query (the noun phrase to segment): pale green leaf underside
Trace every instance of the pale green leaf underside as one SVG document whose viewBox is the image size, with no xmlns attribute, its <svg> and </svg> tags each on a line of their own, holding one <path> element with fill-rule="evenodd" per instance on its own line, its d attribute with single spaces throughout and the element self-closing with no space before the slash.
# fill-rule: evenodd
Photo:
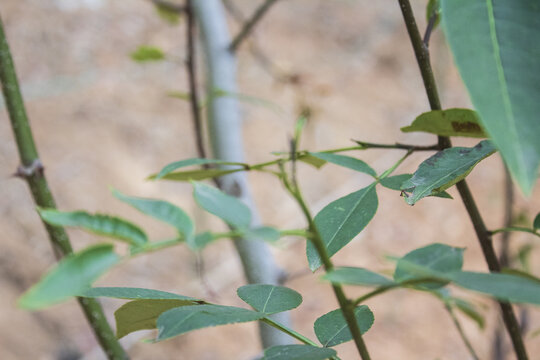
<svg viewBox="0 0 540 360">
<path fill-rule="evenodd" d="M 271 314 L 285 311 L 293 309 L 299 306 L 302 301 L 302 296 L 297 292 L 288 288 L 280 286 L 263 284 L 253 284 L 240 287 L 237 291 L 238 296 L 245 302 L 251 306 L 257 311 L 267 314 Z"/>
<path fill-rule="evenodd" d="M 526 194 L 530 194 L 538 174 L 538 168 L 540 164 L 540 122 L 538 118 L 540 113 L 540 47 L 536 45 L 540 35 L 540 3 L 536 0 L 505 1 L 501 0 L 442 0 L 442 14 L 444 30 L 458 68 L 468 90 L 475 108 L 479 114 L 484 128 L 493 140 L 500 152 L 514 178 Z"/>
<path fill-rule="evenodd" d="M 328 348 L 321 348 L 309 345 L 292 344 L 294 345 L 278 345 L 265 349 L 263 360 L 324 360 L 336 355 L 336 351 Z"/>
</svg>

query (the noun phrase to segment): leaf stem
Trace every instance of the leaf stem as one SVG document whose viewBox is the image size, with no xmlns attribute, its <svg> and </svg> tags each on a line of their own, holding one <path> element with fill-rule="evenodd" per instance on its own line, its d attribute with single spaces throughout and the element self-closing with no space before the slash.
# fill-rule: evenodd
<svg viewBox="0 0 540 360">
<path fill-rule="evenodd" d="M 34 200 L 37 206 L 47 208 L 57 208 L 44 174 L 44 168 L 40 161 L 31 130 L 10 51 L 5 34 L 1 17 L 0 19 L 0 80 L 4 97 L 22 165 L 18 169 L 16 175 L 25 179 L 28 184 Z M 77 298 L 79 303 L 99 343 L 109 359 L 119 360 L 129 358 L 117 340 L 104 315 L 101 305 L 94 299 Z M 52 226 L 43 222 L 50 239 L 57 260 L 73 252 L 70 241 L 63 227 Z"/>
<path fill-rule="evenodd" d="M 414 151 L 436 151 L 441 149 L 439 145 L 437 144 L 426 146 L 421 146 L 406 144 L 397 143 L 393 144 L 384 144 L 372 143 L 355 140 L 354 141 L 359 145 L 361 150 L 372 148 L 387 149 L 398 149 Z"/>
<path fill-rule="evenodd" d="M 503 232 L 524 232 L 536 235 L 536 236 L 540 237 L 540 233 L 536 230 L 528 228 L 522 227 L 504 227 L 506 228 L 501 228 L 494 230 L 488 232 L 492 235 Z"/>
<path fill-rule="evenodd" d="M 409 0 L 398 0 L 422 77 L 427 96 L 432 110 L 441 110 L 441 106 L 437 89 L 430 61 L 429 51 L 423 42 L 419 32 Z M 500 272 L 500 265 L 493 247 L 491 236 L 487 229 L 468 186 L 465 179 L 457 183 L 457 188 L 471 220 L 484 255 L 486 261 L 491 272 Z M 499 301 L 502 315 L 508 333 L 512 341 L 516 355 L 518 360 L 527 360 L 528 356 L 524 344 L 517 319 L 510 304 L 506 302 Z M 439 136 L 438 141 L 440 148 L 446 148 L 451 147 L 450 138 Z"/>
</svg>

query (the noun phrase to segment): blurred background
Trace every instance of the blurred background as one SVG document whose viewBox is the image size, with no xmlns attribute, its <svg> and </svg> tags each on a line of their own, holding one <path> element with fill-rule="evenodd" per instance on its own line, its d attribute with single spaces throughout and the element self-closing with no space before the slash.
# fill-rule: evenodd
<svg viewBox="0 0 540 360">
<path fill-rule="evenodd" d="M 189 184 L 145 181 L 146 177 L 170 162 L 197 156 L 188 102 L 167 96 L 168 91 L 188 92 L 185 66 L 185 21 L 173 26 L 160 18 L 149 0 L 1 0 L 0 7 L 42 161 L 60 209 L 118 214 L 142 225 L 154 240 L 171 236 L 171 229 L 142 215 L 111 197 L 110 186 L 130 195 L 165 199 L 180 206 L 194 217 L 198 230 L 223 230 L 221 223 L 195 207 Z M 429 145 L 435 137 L 425 134 L 402 134 L 398 128 L 409 124 L 420 113 L 430 110 L 397 1 L 339 0 L 286 0 L 278 2 L 258 25 L 251 41 L 273 62 L 272 71 L 253 56 L 248 42 L 239 49 L 239 93 L 265 100 L 242 102 L 247 163 L 273 160 L 272 151 L 286 151 L 299 111 L 309 107 L 311 114 L 301 145 L 302 149 L 321 150 L 354 145 L 350 139 L 384 143 L 401 142 Z M 16 309 L 16 299 L 54 263 L 53 254 L 25 183 L 12 176 L 19 163 L 4 103 L 0 105 L 0 328 L 0 359 L 102 359 L 99 349 L 75 301 L 34 313 Z M 417 247 L 437 242 L 466 248 L 464 269 L 486 272 L 486 266 L 461 200 L 427 198 L 410 208 L 395 191 L 379 189 L 379 211 L 367 228 L 343 251 L 334 256 L 336 265 L 365 267 L 377 271 L 390 271 L 394 266 L 385 256 L 400 256 Z M 469 355 L 442 304 L 426 294 L 398 289 L 368 302 L 375 315 L 375 323 L 364 338 L 374 359 L 469 359 Z M 229 240 L 210 245 L 204 252 L 205 282 L 198 275 L 193 254 L 183 245 L 137 258 L 114 269 L 97 283 L 103 286 L 136 286 L 171 291 L 228 305 L 245 306 L 236 295 L 236 288 L 244 284 L 240 263 Z M 140 342 L 154 335 L 149 331 L 135 333 L 122 340 L 134 359 L 252 359 L 260 353 L 256 325 L 251 323 L 200 330 L 156 345 Z M 292 313 L 295 329 L 314 339 L 313 322 L 321 315 L 338 307 L 330 288 L 307 270 L 304 239 L 286 238 L 272 249 L 278 261 L 292 277 L 285 285 L 302 293 L 305 302 Z M 330 165 L 319 170 L 299 164 L 299 179 L 314 214 L 331 201 L 369 184 L 368 176 Z M 306 226 L 300 212 L 275 179 L 265 174 L 248 174 L 264 223 L 286 230 Z M 504 172 L 497 154 L 482 162 L 468 178 L 489 229 L 503 225 Z M 471 107 L 439 28 L 431 41 L 432 59 L 443 107 Z M 478 304 L 487 321 L 483 331 L 468 319 L 460 316 L 464 329 L 482 359 L 490 358 L 493 330 L 500 322 L 491 300 L 466 293 L 466 297 Z M 382 172 L 402 155 L 399 151 L 371 150 L 352 153 Z M 138 65 L 128 56 L 141 45 L 157 46 L 167 53 L 166 61 Z M 540 210 L 539 186 L 529 200 L 517 194 L 515 209 L 531 218 Z M 68 230 L 76 250 L 102 240 L 77 230 Z M 248 17 L 260 2 L 251 0 L 229 0 Z M 510 243 L 513 251 L 536 240 L 529 234 L 514 234 Z M 425 0 L 413 0 L 413 4 L 421 30 L 425 28 Z M 427 154 L 414 155 L 399 169 L 399 173 L 412 172 Z M 336 347 L 342 359 L 358 358 L 352 342 Z M 112 322 L 114 311 L 123 301 L 108 299 L 101 301 Z M 531 355 L 540 352 L 540 337 L 525 337 Z M 532 332 L 540 326 L 540 317 L 534 308 L 528 315 Z M 532 251 L 533 272 L 539 273 L 539 251 Z M 456 145 L 473 146 L 474 140 L 455 139 Z M 362 295 L 362 288 L 346 288 L 348 295 Z M 230 17 L 231 32 L 236 33 L 240 25 Z M 203 68 L 201 51 L 198 51 L 199 69 Z"/>
</svg>

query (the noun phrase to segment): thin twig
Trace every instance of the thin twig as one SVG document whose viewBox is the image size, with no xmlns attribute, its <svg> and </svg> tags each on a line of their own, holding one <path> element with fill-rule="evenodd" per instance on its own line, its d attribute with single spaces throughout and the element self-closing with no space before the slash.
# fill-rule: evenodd
<svg viewBox="0 0 540 360">
<path fill-rule="evenodd" d="M 439 16 L 438 12 L 435 10 L 430 16 L 424 35 L 423 40 L 424 45 L 427 49 L 429 47 L 429 43 L 431 36 L 432 33 Z"/>
<path fill-rule="evenodd" d="M 206 158 L 206 153 L 204 145 L 204 137 L 197 88 L 196 58 L 195 43 L 195 23 L 191 0 L 186 0 L 184 7 L 187 20 L 186 37 L 186 42 L 187 46 L 186 51 L 186 68 L 188 76 L 189 88 L 189 95 L 190 105 L 194 129 L 198 156 L 201 158 Z"/>
<path fill-rule="evenodd" d="M 452 308 L 449 304 L 445 304 L 445 308 L 449 314 L 461 338 L 469 352 L 471 356 L 474 360 L 479 360 L 479 358 L 474 349 L 471 343 L 467 337 L 461 325 Z"/>
<path fill-rule="evenodd" d="M 29 186 L 36 205 L 47 208 L 56 208 L 55 201 L 50 190 L 40 161 L 27 115 L 10 51 L 4 31 L 3 24 L 0 17 L 0 79 L 4 97 L 16 142 L 21 164 L 17 173 L 24 178 Z M 96 299 L 78 298 L 79 303 L 101 347 L 109 359 L 122 360 L 129 358 L 119 343 L 106 319 L 101 306 Z M 43 222 L 50 239 L 56 258 L 60 259 L 74 252 L 73 251 L 70 241 L 63 227 L 52 226 Z"/>
<path fill-rule="evenodd" d="M 437 89 L 430 61 L 428 48 L 424 45 L 419 32 L 409 0 L 398 0 L 421 73 L 424 83 L 424 85 L 430 104 L 432 110 L 440 110 L 441 106 Z M 471 220 L 484 255 L 486 261 L 491 272 L 500 272 L 501 268 L 493 247 L 491 236 L 487 229 L 467 184 L 465 179 L 457 183 L 457 188 Z M 518 322 L 511 305 L 506 302 L 498 301 L 507 331 L 512 341 L 516 355 L 519 360 L 526 360 L 528 357 L 520 331 Z M 444 148 L 452 146 L 449 138 L 438 136 L 439 145 Z"/>
<path fill-rule="evenodd" d="M 279 0 L 265 0 L 255 11 L 253 15 L 244 25 L 236 37 L 234 38 L 229 47 L 230 52 L 235 52 L 246 37 L 251 33 L 255 26 L 263 17 L 273 4 L 274 4 Z"/>
</svg>

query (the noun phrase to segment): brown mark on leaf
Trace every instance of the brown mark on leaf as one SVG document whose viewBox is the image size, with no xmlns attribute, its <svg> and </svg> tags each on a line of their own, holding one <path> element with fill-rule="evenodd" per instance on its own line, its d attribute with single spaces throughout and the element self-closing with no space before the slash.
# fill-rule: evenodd
<svg viewBox="0 0 540 360">
<path fill-rule="evenodd" d="M 441 151 L 436 153 L 425 161 L 428 165 L 433 166 L 436 164 L 439 159 L 439 158 L 443 156 L 443 151 Z"/>
<path fill-rule="evenodd" d="M 469 133 L 482 132 L 482 131 L 481 127 L 477 124 L 473 122 L 462 122 L 452 121 L 451 124 L 454 131 L 458 132 Z"/>
</svg>

